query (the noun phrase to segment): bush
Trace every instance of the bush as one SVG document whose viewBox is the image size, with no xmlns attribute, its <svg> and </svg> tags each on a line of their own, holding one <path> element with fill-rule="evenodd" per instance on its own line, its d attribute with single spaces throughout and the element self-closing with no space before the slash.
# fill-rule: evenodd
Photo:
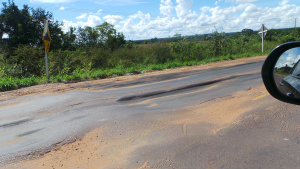
<svg viewBox="0 0 300 169">
<path fill-rule="evenodd" d="M 43 48 L 41 47 L 34 47 L 27 45 L 20 45 L 14 52 L 14 54 L 8 58 L 7 63 L 10 65 L 12 65 L 7 72 L 9 76 L 18 77 L 28 77 L 33 75 L 37 76 L 41 76 L 43 73 L 42 67 L 40 63 L 41 63 L 42 58 L 43 60 L 45 55 Z"/>
<path fill-rule="evenodd" d="M 50 64 L 49 69 L 51 74 L 53 75 L 57 75 L 62 74 L 62 75 L 67 74 L 71 74 L 77 69 L 83 69 L 90 70 L 91 68 L 91 59 L 92 58 L 88 57 L 88 53 L 83 51 L 79 49 L 75 51 L 71 51 L 65 50 L 66 51 L 59 50 L 50 53 L 49 56 L 49 62 Z"/>
<path fill-rule="evenodd" d="M 152 47 L 152 51 L 153 51 L 151 55 L 151 56 L 154 60 L 153 59 L 152 63 L 159 64 L 163 64 L 169 61 L 173 61 L 174 60 L 174 56 L 171 52 L 171 50 L 169 46 L 165 43 L 160 43 L 156 44 L 156 45 Z"/>
</svg>

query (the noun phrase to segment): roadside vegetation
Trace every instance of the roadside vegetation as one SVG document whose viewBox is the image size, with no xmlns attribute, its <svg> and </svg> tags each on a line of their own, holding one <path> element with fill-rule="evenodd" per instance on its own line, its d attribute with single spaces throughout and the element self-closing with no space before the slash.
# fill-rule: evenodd
<svg viewBox="0 0 300 169">
<path fill-rule="evenodd" d="M 0 38 L 5 34 L 6 38 L 0 39 L 0 91 L 4 91 L 11 90 L 33 85 L 56 82 L 73 82 L 91 79 L 105 78 L 116 75 L 120 76 L 129 73 L 136 74 L 143 73 L 148 70 L 159 70 L 184 66 L 197 65 L 224 60 L 231 60 L 237 58 L 254 56 L 267 54 L 276 46 L 283 42 L 294 41 L 300 39 L 300 28 L 294 29 L 269 30 L 265 40 L 265 53 L 261 53 L 261 39 L 257 32 L 249 29 L 245 29 L 240 32 L 228 34 L 216 32 L 204 35 L 184 36 L 177 34 L 172 38 L 143 40 L 144 41 L 126 41 L 124 35 L 116 30 L 113 25 L 106 22 L 96 27 L 72 28 L 66 33 L 62 32 L 60 22 L 55 21 L 51 13 L 39 8 L 34 9 L 25 5 L 21 10 L 16 6 L 12 0 L 2 4 L 0 16 Z M 49 28 L 51 36 L 51 43 L 49 57 L 49 62 L 50 78 L 46 79 L 45 56 L 45 51 L 41 35 L 43 31 L 43 24 L 45 19 L 49 19 Z"/>
</svg>

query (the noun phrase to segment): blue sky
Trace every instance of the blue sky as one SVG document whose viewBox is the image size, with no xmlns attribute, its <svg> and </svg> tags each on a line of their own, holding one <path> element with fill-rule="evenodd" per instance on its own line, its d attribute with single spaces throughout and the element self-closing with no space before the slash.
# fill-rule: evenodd
<svg viewBox="0 0 300 169">
<path fill-rule="evenodd" d="M 219 32 L 237 32 L 246 28 L 258 30 L 263 23 L 268 29 L 275 28 L 281 28 L 294 27 L 296 18 L 297 24 L 300 28 L 300 0 L 84 0 L 14 0 L 15 4 L 21 7 L 25 4 L 35 8 L 40 7 L 54 14 L 54 19 L 65 23 L 63 28 L 66 32 L 70 26 L 77 27 L 92 26 L 96 26 L 106 21 L 114 25 L 117 30 L 125 35 L 126 39 L 131 40 L 146 39 L 155 38 L 172 37 L 176 34 L 189 35 L 210 33 L 217 30 Z"/>
<path fill-rule="evenodd" d="M 284 67 L 287 65 L 291 67 L 292 67 L 299 61 L 300 57 L 300 49 L 298 48 L 293 48 L 289 50 L 288 50 L 282 54 L 280 58 L 278 60 L 275 66 L 275 67 L 279 68 Z"/>
</svg>

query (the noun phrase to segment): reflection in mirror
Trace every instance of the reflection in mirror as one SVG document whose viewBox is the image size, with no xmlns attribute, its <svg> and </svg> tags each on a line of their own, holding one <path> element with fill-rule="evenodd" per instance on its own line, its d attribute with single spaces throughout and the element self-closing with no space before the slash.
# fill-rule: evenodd
<svg viewBox="0 0 300 169">
<path fill-rule="evenodd" d="M 277 87 L 281 93 L 289 97 L 300 99 L 300 63 L 299 65 L 300 59 L 300 47 L 296 47 L 298 48 L 293 48 L 286 51 L 280 56 L 274 68 L 274 79 Z"/>
</svg>

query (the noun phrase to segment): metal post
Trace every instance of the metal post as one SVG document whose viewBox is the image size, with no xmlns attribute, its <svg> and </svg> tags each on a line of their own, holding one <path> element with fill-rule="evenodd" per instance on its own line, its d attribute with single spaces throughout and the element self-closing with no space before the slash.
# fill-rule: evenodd
<svg viewBox="0 0 300 169">
<path fill-rule="evenodd" d="M 262 23 L 262 54 L 264 51 L 264 25 Z"/>
<path fill-rule="evenodd" d="M 48 55 L 46 49 L 45 50 L 45 58 L 46 68 L 46 72 L 47 78 L 49 81 L 49 74 L 48 61 Z"/>
</svg>

